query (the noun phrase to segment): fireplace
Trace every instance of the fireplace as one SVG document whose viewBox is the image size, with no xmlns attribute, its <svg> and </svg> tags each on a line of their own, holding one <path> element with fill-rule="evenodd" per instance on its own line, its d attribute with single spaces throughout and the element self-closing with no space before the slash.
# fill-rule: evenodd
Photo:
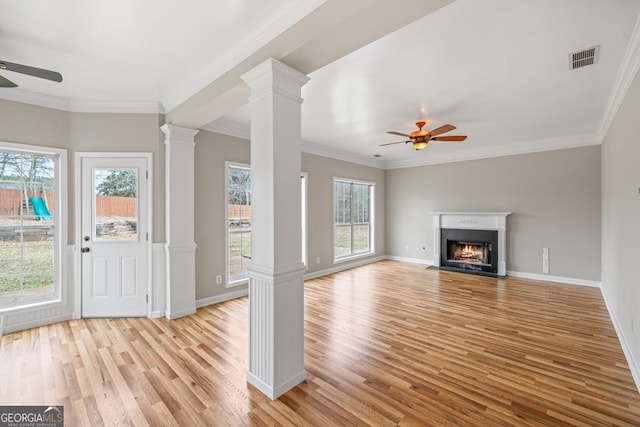
<svg viewBox="0 0 640 427">
<path fill-rule="evenodd" d="M 506 218 L 511 212 L 434 212 L 434 251 L 433 266 L 443 269 L 499 277 L 504 277 L 506 273 Z"/>
<path fill-rule="evenodd" d="M 497 275 L 498 271 L 498 259 L 497 255 L 498 249 L 498 232 L 486 230 L 452 229 L 443 229 L 441 231 L 441 252 L 440 268 L 482 274 Z"/>
</svg>

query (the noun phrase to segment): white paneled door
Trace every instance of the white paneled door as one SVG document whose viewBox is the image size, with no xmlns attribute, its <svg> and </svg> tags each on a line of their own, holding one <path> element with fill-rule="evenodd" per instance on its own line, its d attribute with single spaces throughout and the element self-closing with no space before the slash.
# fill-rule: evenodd
<svg viewBox="0 0 640 427">
<path fill-rule="evenodd" d="M 147 315 L 148 269 L 149 242 L 148 237 L 148 211 L 147 158 L 137 157 L 81 157 L 81 216 L 82 317 L 130 317 Z"/>
</svg>

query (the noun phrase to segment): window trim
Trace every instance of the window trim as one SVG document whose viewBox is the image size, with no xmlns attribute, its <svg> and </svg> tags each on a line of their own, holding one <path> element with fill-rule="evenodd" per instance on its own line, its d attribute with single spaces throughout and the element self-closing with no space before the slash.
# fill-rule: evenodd
<svg viewBox="0 0 640 427">
<path fill-rule="evenodd" d="M 333 264 L 338 264 L 370 256 L 375 255 L 375 182 L 341 177 L 334 176 L 331 183 L 332 187 L 332 240 Z M 369 215 L 370 213 L 369 251 L 338 257 L 336 256 L 335 245 L 335 220 L 336 208 L 335 185 L 336 181 L 354 184 L 370 185 L 370 200 Z"/>
<path fill-rule="evenodd" d="M 32 311 L 52 306 L 67 305 L 68 286 L 66 282 L 67 272 L 67 262 L 65 241 L 67 236 L 67 230 L 68 216 L 67 212 L 68 204 L 67 177 L 68 172 L 67 153 L 66 149 L 0 141 L 0 149 L 11 151 L 22 154 L 39 154 L 57 157 L 54 181 L 54 268 L 54 294 L 51 298 L 35 300 L 31 302 L 0 307 L 0 315 Z"/>
<path fill-rule="evenodd" d="M 301 248 L 302 252 L 302 261 L 305 267 L 305 271 L 309 270 L 308 253 L 308 198 L 308 180 L 309 176 L 308 172 L 301 172 L 301 179 L 304 179 L 304 193 L 301 194 L 301 208 L 303 209 L 302 216 L 302 234 L 301 232 L 302 246 Z"/>
<path fill-rule="evenodd" d="M 229 281 L 229 235 L 228 226 L 229 222 L 228 213 L 228 173 L 229 167 L 243 168 L 251 171 L 251 166 L 248 164 L 230 161 L 225 161 L 225 216 L 224 220 L 225 238 L 225 288 L 231 288 L 246 284 L 248 284 L 249 278 L 245 278 L 233 281 Z M 301 232 L 302 245 L 301 249 L 302 261 L 307 271 L 309 267 L 308 258 L 309 251 L 308 248 L 308 218 L 309 208 L 308 210 L 309 199 L 308 195 L 309 189 L 309 176 L 308 172 L 300 171 L 301 179 L 304 179 L 304 192 L 301 196 L 302 221 L 302 234 Z"/>
<path fill-rule="evenodd" d="M 73 275 L 74 279 L 74 292 L 73 296 L 74 304 L 74 318 L 82 318 L 82 293 L 83 289 L 82 270 L 82 254 L 79 250 L 82 246 L 82 163 L 85 158 L 146 158 L 148 175 L 145 179 L 146 183 L 147 201 L 145 208 L 147 212 L 147 229 L 141 232 L 146 234 L 148 268 L 147 273 L 148 281 L 147 290 L 150 301 L 153 301 L 155 291 L 153 279 L 154 211 L 154 185 L 153 152 L 94 152 L 76 151 L 74 158 L 74 193 L 75 197 L 73 210 L 75 217 L 74 224 L 75 240 L 73 249 L 75 253 Z M 151 302 L 148 306 L 148 316 L 152 317 L 153 305 Z"/>
</svg>

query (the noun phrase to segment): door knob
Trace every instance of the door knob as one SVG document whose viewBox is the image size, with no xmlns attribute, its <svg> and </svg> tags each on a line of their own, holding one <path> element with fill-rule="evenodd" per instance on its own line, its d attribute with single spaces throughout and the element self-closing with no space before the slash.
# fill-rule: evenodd
<svg viewBox="0 0 640 427">
<path fill-rule="evenodd" d="M 81 247 L 81 251 L 82 253 L 86 253 L 90 252 L 90 248 L 88 247 L 83 247 L 82 249 Z"/>
</svg>

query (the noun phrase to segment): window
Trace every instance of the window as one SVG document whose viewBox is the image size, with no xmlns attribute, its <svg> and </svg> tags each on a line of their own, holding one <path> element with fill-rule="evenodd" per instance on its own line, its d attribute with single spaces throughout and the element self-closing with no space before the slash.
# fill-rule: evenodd
<svg viewBox="0 0 640 427">
<path fill-rule="evenodd" d="M 373 183 L 356 182 L 340 179 L 334 179 L 334 261 L 361 255 L 373 253 L 373 215 L 372 211 L 373 201 Z"/>
<path fill-rule="evenodd" d="M 227 280 L 230 285 L 241 283 L 248 278 L 247 268 L 250 262 L 251 252 L 251 170 L 246 166 L 227 163 Z"/>
<path fill-rule="evenodd" d="M 302 248 L 302 261 L 306 268 L 308 268 L 307 251 L 307 217 L 308 219 L 307 210 L 307 182 L 308 174 L 304 172 L 301 175 L 301 226 Z"/>
<path fill-rule="evenodd" d="M 62 176 L 66 162 L 66 152 L 62 150 L 16 144 L 0 143 L 0 311 L 28 306 L 38 303 L 58 300 L 61 295 L 61 245 L 62 208 L 64 204 L 62 200 Z"/>
<path fill-rule="evenodd" d="M 251 258 L 251 171 L 249 166 L 227 162 L 227 276 L 227 283 L 232 286 L 245 283 L 248 278 L 247 268 Z M 306 229 L 307 219 L 307 173 L 301 173 L 301 212 L 302 262 L 307 266 L 307 254 L 306 245 L 307 233 Z"/>
</svg>

